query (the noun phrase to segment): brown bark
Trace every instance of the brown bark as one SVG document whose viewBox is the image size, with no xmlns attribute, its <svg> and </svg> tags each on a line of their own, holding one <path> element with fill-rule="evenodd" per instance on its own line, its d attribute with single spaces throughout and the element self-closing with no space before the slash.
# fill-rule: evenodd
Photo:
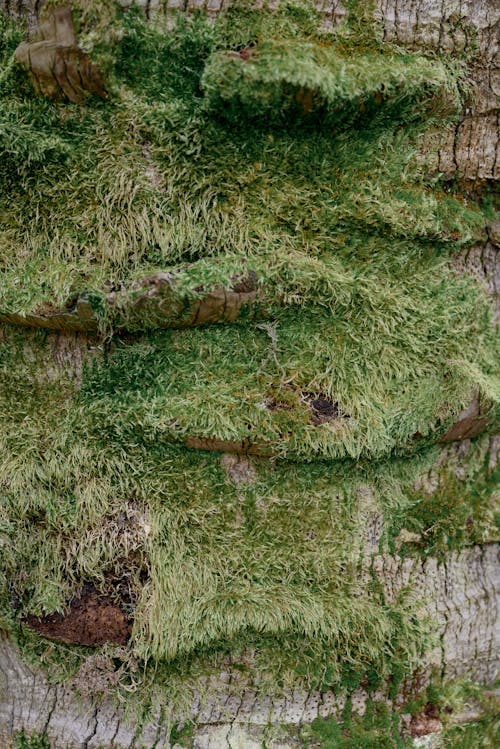
<svg viewBox="0 0 500 749">
<path fill-rule="evenodd" d="M 88 55 L 79 48 L 74 29 L 71 10 L 69 6 L 49 9 L 43 20 L 30 35 L 30 38 L 19 45 L 15 54 L 17 61 L 27 69 L 36 92 L 51 99 L 66 98 L 77 104 L 83 101 L 85 93 L 95 93 L 103 98 L 107 96 L 103 81 L 99 70 L 91 61 Z"/>
<path fill-rule="evenodd" d="M 220 285 L 205 294 L 197 292 L 196 296 L 178 293 L 174 276 L 169 273 L 159 273 L 140 280 L 128 289 L 103 295 L 100 300 L 101 314 L 97 313 L 92 306 L 87 293 L 80 294 L 75 301 L 68 302 L 65 308 L 55 309 L 42 307 L 30 314 L 0 313 L 0 321 L 21 326 L 54 330 L 94 333 L 107 324 L 114 330 L 146 330 L 150 328 L 180 328 L 220 322 L 234 322 L 244 310 L 251 317 L 264 313 L 261 303 L 262 295 L 258 290 L 256 277 L 235 278 L 232 288 L 227 289 Z"/>
</svg>

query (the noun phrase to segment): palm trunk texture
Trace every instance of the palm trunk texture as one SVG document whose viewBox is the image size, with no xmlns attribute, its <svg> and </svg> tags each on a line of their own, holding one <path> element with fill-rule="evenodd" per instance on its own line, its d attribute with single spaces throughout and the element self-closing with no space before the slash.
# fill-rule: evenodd
<svg viewBox="0 0 500 749">
<path fill-rule="evenodd" d="M 493 747 L 498 737 L 499 600 L 500 582 L 498 519 L 500 251 L 499 4 L 497 0 L 398 0 L 256 3 L 219 0 L 76 1 L 0 0 L 0 748 L 115 749 L 261 749 L 391 747 Z M 460 689 L 482 696 L 453 702 Z"/>
</svg>

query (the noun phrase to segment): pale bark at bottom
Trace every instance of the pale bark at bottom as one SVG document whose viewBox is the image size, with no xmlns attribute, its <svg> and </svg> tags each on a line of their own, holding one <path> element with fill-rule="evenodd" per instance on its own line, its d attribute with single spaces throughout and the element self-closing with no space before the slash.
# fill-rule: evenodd
<svg viewBox="0 0 500 749">
<path fill-rule="evenodd" d="M 417 558 L 379 557 L 374 559 L 374 567 L 385 588 L 389 603 L 407 585 L 424 604 L 425 608 L 436 621 L 440 644 L 429 656 L 427 668 L 436 667 L 446 679 L 465 676 L 485 684 L 491 683 L 497 677 L 500 652 L 500 632 L 498 626 L 498 604 L 500 589 L 500 544 L 488 544 L 450 553 L 442 563 L 431 557 L 424 562 Z M 0 747 L 7 747 L 18 731 L 46 733 L 54 749 L 85 749 L 139 747 L 166 749 L 174 746 L 168 738 L 171 721 L 153 720 L 135 737 L 135 726 L 126 722 L 122 711 L 109 701 L 96 705 L 77 698 L 71 690 L 63 685 L 50 685 L 41 671 L 34 670 L 23 663 L 14 645 L 5 638 L 0 640 Z M 317 716 L 335 715 L 342 709 L 343 701 L 331 693 L 309 693 L 297 691 L 273 699 L 258 697 L 249 685 L 234 674 L 225 673 L 209 684 L 200 684 L 200 692 L 193 701 L 190 715 L 173 717 L 180 720 L 190 718 L 196 725 L 193 747 L 200 749 L 261 748 L 265 739 L 267 747 L 293 747 L 294 741 L 281 727 L 310 723 Z M 360 692 L 353 695 L 353 710 L 363 712 L 367 694 Z M 212 696 L 206 702 L 202 694 L 209 689 Z M 164 714 L 168 714 L 168 705 L 164 705 Z"/>
</svg>

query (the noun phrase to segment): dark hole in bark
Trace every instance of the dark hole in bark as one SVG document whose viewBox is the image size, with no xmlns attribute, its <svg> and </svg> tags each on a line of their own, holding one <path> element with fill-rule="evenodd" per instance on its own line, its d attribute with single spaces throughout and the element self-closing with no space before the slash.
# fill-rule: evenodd
<svg viewBox="0 0 500 749">
<path fill-rule="evenodd" d="M 439 714 L 439 709 L 437 705 L 431 702 L 429 702 L 425 705 L 424 709 L 424 713 L 426 717 L 433 718 L 439 718 L 440 712 Z"/>
<path fill-rule="evenodd" d="M 330 422 L 342 416 L 342 417 L 347 418 L 347 416 L 340 413 L 338 402 L 334 402 L 324 394 L 311 394 L 305 393 L 304 398 L 312 411 L 311 418 L 311 422 L 316 425 Z"/>
<path fill-rule="evenodd" d="M 232 291 L 239 293 L 247 293 L 252 292 L 257 290 L 258 284 L 258 277 L 256 271 L 251 270 L 244 276 L 238 276 L 234 277 L 233 282 Z"/>
</svg>

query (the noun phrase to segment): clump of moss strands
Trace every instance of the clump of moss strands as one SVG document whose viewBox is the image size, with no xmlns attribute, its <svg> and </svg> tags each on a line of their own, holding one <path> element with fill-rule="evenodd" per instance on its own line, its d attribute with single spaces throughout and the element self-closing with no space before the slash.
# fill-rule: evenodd
<svg viewBox="0 0 500 749">
<path fill-rule="evenodd" d="M 414 483 L 436 460 L 435 443 L 477 392 L 492 426 L 498 418 L 500 353 L 488 299 L 477 283 L 450 270 L 452 254 L 482 237 L 484 218 L 477 208 L 425 178 L 416 156 L 424 129 L 457 113 L 460 103 L 459 68 L 444 59 L 431 59 L 340 30 L 320 31 L 313 3 L 281 3 L 264 15 L 238 2 L 212 22 L 197 14 L 176 19 L 174 31 L 144 21 L 138 9 L 112 11 L 104 30 L 75 4 L 79 38 L 108 77 L 109 100 L 88 99 L 83 106 L 38 99 L 11 58 L 24 30 L 0 17 L 0 318 L 63 308 L 85 293 L 99 322 L 99 334 L 86 347 L 79 372 L 59 371 L 50 364 L 52 334 L 3 326 L 0 341 L 0 617 L 30 658 L 48 645 L 18 625 L 20 618 L 60 611 L 83 581 L 114 597 L 126 593 L 134 622 L 127 658 L 139 660 L 144 680 L 181 689 L 230 658 L 266 679 L 348 690 L 400 681 L 418 667 L 429 629 L 410 597 L 389 604 L 362 571 L 368 508 L 361 501 L 367 490 L 385 523 L 379 549 L 387 551 L 415 506 Z M 141 317 L 124 301 L 117 312 L 107 301 L 151 273 L 171 273 L 185 301 L 230 284 L 241 270 L 257 277 L 262 310 L 231 322 L 177 330 L 175 318 L 161 331 L 154 315 Z M 264 445 L 250 481 L 235 484 L 221 463 L 221 453 L 187 449 L 189 438 Z M 88 652 L 51 643 L 49 660 L 58 675 L 76 671 Z M 328 401 L 336 417 L 319 423 L 310 414 L 315 397 Z M 123 688 L 140 677 L 124 671 Z M 476 508 L 486 529 L 491 515 Z M 486 490 L 475 505 L 491 501 Z M 415 514 L 415 530 L 426 524 Z"/>
</svg>

